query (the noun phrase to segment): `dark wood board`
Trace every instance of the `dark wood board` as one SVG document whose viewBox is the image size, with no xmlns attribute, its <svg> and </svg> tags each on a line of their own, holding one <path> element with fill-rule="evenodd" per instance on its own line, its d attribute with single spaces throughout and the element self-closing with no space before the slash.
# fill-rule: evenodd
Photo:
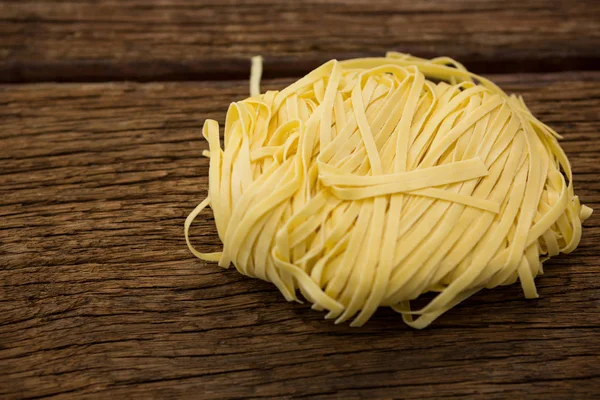
<svg viewBox="0 0 600 400">
<path fill-rule="evenodd" d="M 208 162 L 199 155 L 207 147 L 199 132 L 204 118 L 223 120 L 228 103 L 247 95 L 248 85 L 246 80 L 213 82 L 0 85 L 0 385 L 1 399 L 42 398 L 321 398 L 372 398 L 591 399 L 600 396 L 600 217 L 594 214 L 586 224 L 581 245 L 573 254 L 548 261 L 545 275 L 537 279 L 540 299 L 525 301 L 518 285 L 482 292 L 447 313 L 425 331 L 407 328 L 396 313 L 383 309 L 361 329 L 331 323 L 304 304 L 286 303 L 274 286 L 195 259 L 187 250 L 183 236 L 183 220 L 206 194 Z M 564 135 L 563 145 L 573 165 L 576 191 L 584 203 L 600 210 L 600 71 L 545 74 L 511 74 L 492 76 L 505 89 L 522 93 L 533 112 Z M 208 211 L 193 227 L 194 242 L 205 250 L 217 250 L 220 245 Z M 267 81 L 269 87 L 280 87 L 289 81 Z"/>
<path fill-rule="evenodd" d="M 426 57 L 444 55 L 455 57 L 479 72 L 543 72 L 565 70 L 587 70 L 600 67 L 600 3 L 596 0 L 428 0 L 424 1 L 406 0 L 210 0 L 200 1 L 178 0 L 98 0 L 1 0 L 0 5 L 0 82 L 77 81 L 133 80 L 138 81 L 220 79 L 246 79 L 250 56 L 260 54 L 267 58 L 267 77 L 298 77 L 328 59 L 382 54 L 389 50 L 403 51 Z"/>
</svg>

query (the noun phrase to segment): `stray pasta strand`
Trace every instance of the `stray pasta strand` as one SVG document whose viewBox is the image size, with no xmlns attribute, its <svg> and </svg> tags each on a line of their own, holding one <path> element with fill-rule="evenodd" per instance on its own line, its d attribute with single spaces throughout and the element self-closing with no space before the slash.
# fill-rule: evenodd
<svg viewBox="0 0 600 400">
<path fill-rule="evenodd" d="M 263 58 L 253 57 L 250 84 L 251 98 L 230 105 L 224 129 L 224 149 L 220 144 L 218 122 L 207 119 L 202 132 L 209 145 L 210 168 L 208 197 L 185 219 L 185 238 L 193 255 L 226 268 L 233 264 L 240 273 L 274 283 L 288 301 L 298 300 L 298 293 L 338 323 L 352 319 L 351 326 L 362 326 L 380 306 L 391 306 L 413 328 L 424 328 L 449 309 L 480 290 L 520 282 L 526 298 L 538 297 L 533 278 L 543 272 L 541 260 L 574 250 L 581 237 L 581 223 L 593 213 L 574 195 L 571 167 L 557 140 L 560 136 L 532 115 L 521 97 L 507 95 L 491 81 L 470 72 L 459 63 L 446 57 L 428 60 L 401 53 L 388 53 L 385 57 L 329 61 L 281 91 L 259 92 Z M 219 237 L 224 244 L 222 252 L 200 253 L 189 241 L 189 226 L 207 205 L 212 208 Z M 429 291 L 438 293 L 425 307 L 414 311 L 410 303 Z"/>
</svg>

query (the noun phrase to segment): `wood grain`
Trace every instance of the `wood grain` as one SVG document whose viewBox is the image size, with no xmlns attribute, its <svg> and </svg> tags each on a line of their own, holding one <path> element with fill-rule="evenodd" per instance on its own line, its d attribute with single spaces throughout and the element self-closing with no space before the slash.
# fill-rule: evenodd
<svg viewBox="0 0 600 400">
<path fill-rule="evenodd" d="M 329 59 L 382 54 L 389 50 L 407 52 L 424 57 L 446 55 L 456 57 L 474 70 L 488 73 L 519 72 L 523 71 L 538 72 L 597 69 L 600 65 L 600 2 L 593 0 L 454 0 L 448 1 L 374 0 L 210 0 L 198 2 L 184 0 L 70 1 L 42 0 L 0 0 L 0 82 L 141 80 L 246 79 L 250 55 L 266 55 L 266 77 L 297 77 Z"/>
<path fill-rule="evenodd" d="M 0 171 L 0 397 L 4 399 L 39 398 L 340 398 L 468 398 L 590 399 L 600 395 L 600 218 L 596 214 L 587 222 L 580 247 L 573 254 L 548 261 L 545 275 L 538 279 L 540 300 L 524 300 L 518 285 L 480 293 L 443 316 L 428 329 L 419 332 L 406 327 L 396 313 L 383 309 L 361 330 L 333 324 L 306 305 L 287 303 L 272 285 L 196 260 L 187 250 L 183 236 L 183 220 L 206 194 L 208 162 L 199 155 L 206 146 L 199 133 L 205 117 L 222 121 L 228 102 L 247 96 L 247 81 L 221 82 L 0 85 Z M 566 136 L 563 145 L 573 164 L 576 190 L 585 204 L 600 209 L 600 72 L 491 76 L 505 89 L 522 93 L 533 112 Z M 194 225 L 193 239 L 203 250 L 216 250 L 220 246 L 209 212 Z M 268 87 L 282 87 L 287 81 L 265 82 Z"/>
</svg>

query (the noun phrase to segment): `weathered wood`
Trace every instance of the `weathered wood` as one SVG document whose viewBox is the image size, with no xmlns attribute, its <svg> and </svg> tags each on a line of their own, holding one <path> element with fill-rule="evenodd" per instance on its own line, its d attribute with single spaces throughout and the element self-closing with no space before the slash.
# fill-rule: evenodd
<svg viewBox="0 0 600 400">
<path fill-rule="evenodd" d="M 0 309 L 0 397 L 4 399 L 59 397 L 64 398 L 277 398 L 314 396 L 318 398 L 544 398 L 583 399 L 600 395 L 600 217 L 594 215 L 586 224 L 580 247 L 572 254 L 547 262 L 546 274 L 537 280 L 541 299 L 525 301 L 518 285 L 482 292 L 449 312 L 423 332 L 407 328 L 396 313 L 383 309 L 361 330 L 333 324 L 305 305 L 286 303 L 274 286 L 195 259 L 186 248 L 182 230 L 185 217 L 206 194 L 208 161 L 199 155 L 206 146 L 199 133 L 204 118 L 223 119 L 228 103 L 247 95 L 247 81 L 150 84 L 20 85 L 0 86 Z M 523 93 L 533 112 L 565 135 L 564 146 L 573 164 L 576 191 L 587 205 L 600 209 L 600 72 L 582 73 L 505 75 L 493 77 L 507 90 Z M 193 239 L 203 250 L 216 250 L 220 245 L 208 212 L 194 224 Z M 280 88 L 286 80 L 266 83 Z"/>
<path fill-rule="evenodd" d="M 590 70 L 600 66 L 600 2 L 593 0 L 463 0 L 441 1 L 387 0 L 310 0 L 300 1 L 270 0 L 150 1 L 144 0 L 104 1 L 1 0 L 0 5 L 0 82 L 137 80 L 234 79 L 247 77 L 249 56 L 260 54 L 266 56 L 266 74 L 271 77 L 294 77 L 305 73 L 328 59 L 381 54 L 391 49 L 423 56 L 449 55 L 457 58 L 473 69 L 481 72 Z"/>
</svg>

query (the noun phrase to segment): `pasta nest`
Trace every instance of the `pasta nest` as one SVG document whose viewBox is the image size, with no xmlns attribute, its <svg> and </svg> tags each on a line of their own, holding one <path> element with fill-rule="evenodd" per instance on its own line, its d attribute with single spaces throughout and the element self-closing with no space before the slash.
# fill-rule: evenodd
<svg viewBox="0 0 600 400">
<path fill-rule="evenodd" d="M 209 145 L 210 168 L 208 197 L 190 214 L 185 225 L 186 241 L 195 255 L 205 260 L 218 261 L 221 268 L 233 264 L 240 273 L 274 283 L 288 301 L 297 300 L 298 290 L 318 310 L 323 310 L 338 323 L 351 319 L 353 327 L 363 325 L 380 306 L 391 306 L 411 327 L 422 328 L 456 304 L 484 288 L 511 284 L 519 280 L 526 298 L 538 297 L 533 279 L 542 272 L 542 260 L 575 249 L 581 237 L 581 222 L 591 215 L 591 209 L 581 205 L 573 190 L 571 166 L 557 140 L 560 135 L 534 117 L 520 97 L 507 95 L 491 81 L 470 72 L 454 60 L 445 57 L 428 60 L 398 53 L 388 53 L 386 57 L 329 61 L 282 90 L 259 93 L 260 71 L 255 70 L 251 79 L 252 96 L 229 106 L 224 129 L 224 145 L 221 149 L 218 122 L 207 119 L 202 132 Z M 223 245 L 222 253 L 200 253 L 191 246 L 187 233 L 192 220 L 209 204 Z M 409 303 L 428 291 L 437 293 L 422 309 L 412 310 Z"/>
</svg>

